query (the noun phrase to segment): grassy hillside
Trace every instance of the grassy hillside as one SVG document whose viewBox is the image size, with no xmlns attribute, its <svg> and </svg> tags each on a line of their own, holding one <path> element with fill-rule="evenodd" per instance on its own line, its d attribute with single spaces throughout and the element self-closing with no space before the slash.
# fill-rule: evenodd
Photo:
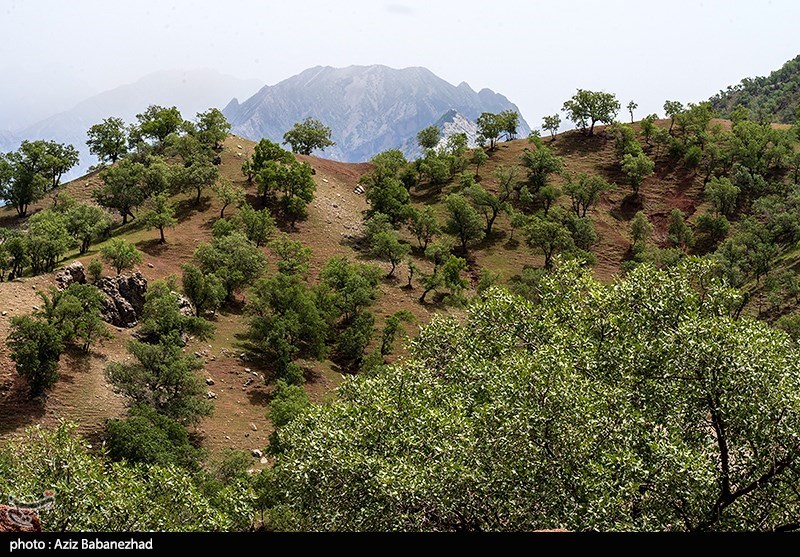
<svg viewBox="0 0 800 557">
<path fill-rule="evenodd" d="M 775 122 L 790 124 L 797 120 L 796 112 L 800 95 L 800 56 L 787 62 L 779 69 L 772 72 L 766 77 L 745 78 L 738 85 L 730 86 L 710 99 L 715 109 L 723 116 L 729 117 L 737 106 L 742 106 L 750 110 L 753 116 Z"/>
<path fill-rule="evenodd" d="M 631 258 L 630 220 L 641 210 L 654 225 L 653 244 L 662 248 L 668 245 L 668 221 L 671 210 L 680 208 L 691 225 L 710 208 L 703 195 L 704 174 L 683 164 L 681 158 L 645 145 L 645 152 L 656 159 L 655 170 L 634 195 L 620 167 L 612 131 L 598 126 L 592 138 L 572 131 L 544 141 L 544 145 L 563 160 L 565 173 L 551 177 L 554 186 L 563 187 L 568 175 L 588 174 L 601 176 L 612 185 L 589 211 L 598 239 L 591 249 L 597 259 L 592 271 L 605 282 L 619 275 L 625 261 Z M 272 388 L 273 369 L 244 358 L 244 305 L 241 301 L 215 314 L 216 336 L 207 342 L 191 341 L 185 351 L 201 355 L 206 363 L 202 374 L 213 381 L 216 395 L 214 416 L 204 420 L 197 431 L 206 447 L 216 453 L 229 447 L 249 450 L 266 446 L 272 427 L 265 415 Z M 133 330 L 110 328 L 114 337 L 94 350 L 88 359 L 68 352 L 60 362 L 61 377 L 45 401 L 28 401 L 23 383 L 17 375 L 6 346 L 0 346 L 0 436 L 12 435 L 33 423 L 53 424 L 61 418 L 79 422 L 83 434 L 100 435 L 106 418 L 124 415 L 124 402 L 109 388 L 102 373 L 107 362 L 131 359 L 125 348 Z M 371 260 L 362 241 L 364 216 L 369 207 L 366 198 L 353 190 L 372 165 L 341 163 L 311 156 L 298 156 L 312 166 L 317 189 L 306 220 L 282 230 L 312 249 L 310 280 L 315 283 L 319 271 L 332 256 L 343 256 L 376 264 L 388 271 L 390 264 Z M 182 264 L 189 261 L 198 245 L 211 239 L 211 227 L 219 217 L 220 203 L 206 190 L 201 205 L 195 206 L 192 193 L 174 197 L 179 225 L 166 231 L 167 244 L 158 244 L 158 231 L 144 229 L 138 219 L 115 229 L 113 234 L 131 241 L 145 254 L 139 269 L 149 281 L 180 274 Z M 525 242 L 523 231 L 513 230 L 508 214 L 500 214 L 491 236 L 469 250 L 468 296 L 474 295 L 482 271 L 497 272 L 501 285 L 518 278 L 525 268 L 542 268 L 543 256 Z M 436 313 L 462 314 L 463 310 L 444 305 L 439 298 L 420 305 L 419 277 L 412 289 L 406 288 L 406 265 L 401 265 L 395 277 L 382 279 L 379 299 L 373 309 L 379 331 L 386 317 L 403 308 L 416 317 L 416 325 L 407 328 L 411 336 Z M 35 292 L 53 286 L 53 273 L 0 283 L 0 337 L 7 337 L 10 317 L 30 313 L 40 301 Z M 248 190 L 248 203 L 261 207 L 255 184 L 248 184 L 241 172 L 241 163 L 253 154 L 254 143 L 230 135 L 221 152 L 221 175 Z M 481 185 L 491 192 L 497 188 L 496 172 L 500 167 L 519 166 L 519 180 L 526 179 L 520 157 L 534 145 L 526 138 L 500 143 L 480 171 Z M 301 362 L 307 377 L 305 387 L 313 401 L 324 401 L 341 380 L 344 371 L 328 359 L 321 362 Z M 423 183 L 410 191 L 413 206 L 433 206 L 442 222 L 446 216 L 443 201 L 448 194 L 462 190 L 457 178 L 436 189 Z M 95 172 L 62 186 L 72 196 L 88 202 L 101 179 Z M 800 252 L 789 249 L 780 253 L 775 267 L 794 271 L 800 267 Z M 21 224 L 11 208 L 0 209 L 0 226 L 13 227 Z M 430 271 L 432 264 L 416 249 L 411 255 L 422 271 Z M 102 242 L 77 259 L 86 264 L 97 254 Z M 47 198 L 31 208 L 33 213 L 53 203 Z M 666 131 L 671 121 L 657 120 L 654 126 Z M 750 306 L 756 312 L 764 301 L 755 296 Z M 275 269 L 275 259 L 267 248 L 263 248 L 270 260 L 270 271 Z M 569 208 L 569 199 L 563 195 L 555 204 Z M 765 284 L 750 282 L 745 286 L 754 292 Z M 728 121 L 712 121 L 723 129 L 731 129 Z M 405 228 L 402 233 L 410 244 L 416 244 Z M 641 139 L 641 127 L 637 122 L 632 128 Z M 78 258 L 73 250 L 65 262 Z M 780 311 L 788 311 L 794 306 L 789 302 Z"/>
</svg>

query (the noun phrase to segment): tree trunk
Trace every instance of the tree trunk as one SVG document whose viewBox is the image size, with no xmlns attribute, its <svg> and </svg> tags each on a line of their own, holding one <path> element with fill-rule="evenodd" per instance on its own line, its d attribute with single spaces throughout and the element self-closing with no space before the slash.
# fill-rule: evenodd
<svg viewBox="0 0 800 557">
<path fill-rule="evenodd" d="M 166 243 L 165 237 L 164 234 L 164 230 L 163 226 L 161 227 L 159 227 L 160 235 L 160 244 L 162 244 Z"/>
<path fill-rule="evenodd" d="M 197 195 L 195 200 L 195 204 L 198 205 L 199 205 L 201 198 L 202 187 L 197 187 Z"/>
<path fill-rule="evenodd" d="M 222 206 L 220 214 L 220 219 L 224 219 L 224 211 L 228 205 L 227 203 Z"/>
</svg>

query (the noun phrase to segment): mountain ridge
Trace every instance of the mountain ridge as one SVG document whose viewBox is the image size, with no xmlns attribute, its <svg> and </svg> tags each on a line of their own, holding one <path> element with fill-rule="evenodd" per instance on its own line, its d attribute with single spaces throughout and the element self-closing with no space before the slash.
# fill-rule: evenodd
<svg viewBox="0 0 800 557">
<path fill-rule="evenodd" d="M 422 129 L 434 124 L 452 108 L 473 122 L 482 112 L 521 111 L 508 98 L 487 88 L 476 92 L 464 81 L 456 87 L 422 66 L 397 69 L 378 64 L 369 66 L 353 65 L 342 68 L 327 66 L 314 66 L 276 84 L 264 86 L 256 94 L 242 102 L 233 98 L 222 111 L 230 122 L 234 133 L 255 141 L 263 137 L 280 142 L 284 133 L 295 123 L 309 116 L 316 118 L 332 129 L 332 138 L 338 144 L 324 152 L 326 157 L 347 162 L 365 161 L 383 150 L 402 147 Z M 530 128 L 520 113 L 520 135 L 528 134 Z"/>
</svg>

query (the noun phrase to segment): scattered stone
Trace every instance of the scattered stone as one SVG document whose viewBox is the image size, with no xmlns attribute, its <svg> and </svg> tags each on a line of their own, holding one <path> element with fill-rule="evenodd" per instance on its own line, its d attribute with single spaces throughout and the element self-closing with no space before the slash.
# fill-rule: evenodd
<svg viewBox="0 0 800 557">
<path fill-rule="evenodd" d="M 358 184 L 354 189 L 354 193 L 358 194 L 356 195 L 361 195 L 365 193 L 365 191 L 364 187 L 360 184 Z"/>
<path fill-rule="evenodd" d="M 40 308 L 36 305 L 33 305 L 32 308 L 33 310 L 38 311 L 39 309 Z"/>
<path fill-rule="evenodd" d="M 42 532 L 40 520 L 35 510 L 26 509 L 3 505 L 0 505 L 0 532 Z"/>
<path fill-rule="evenodd" d="M 334 203 L 332 205 L 333 208 L 337 208 L 339 207 L 338 204 Z"/>
<path fill-rule="evenodd" d="M 144 295 L 147 289 L 147 281 L 139 271 L 131 275 L 121 275 L 105 277 L 99 280 L 95 285 L 107 295 L 101 306 L 101 313 L 104 320 L 115 326 L 130 328 L 137 324 L 144 305 Z"/>
<path fill-rule="evenodd" d="M 231 440 L 231 437 L 227 435 L 225 437 L 226 440 Z"/>
<path fill-rule="evenodd" d="M 252 371 L 251 368 L 244 368 L 244 370 L 246 373 L 250 373 Z"/>
<path fill-rule="evenodd" d="M 6 311 L 2 311 L 2 316 L 6 316 L 8 312 Z"/>
<path fill-rule="evenodd" d="M 151 263 L 147 263 L 147 266 L 150 268 L 154 268 L 154 265 Z"/>
<path fill-rule="evenodd" d="M 250 423 L 250 427 L 253 431 L 257 431 L 258 429 L 258 428 L 255 423 Z"/>
<path fill-rule="evenodd" d="M 250 385 L 253 381 L 254 379 L 251 377 L 245 381 L 243 385 L 243 389 Z"/>
<path fill-rule="evenodd" d="M 76 261 L 62 269 L 56 273 L 55 278 L 56 285 L 58 289 L 63 290 L 74 283 L 84 284 L 86 282 L 85 273 L 85 269 L 83 265 L 80 261 Z"/>
<path fill-rule="evenodd" d="M 193 306 L 190 300 L 185 296 L 177 292 L 173 291 L 171 293 L 176 295 L 178 299 L 179 310 L 182 316 L 187 317 L 191 317 L 195 315 L 195 311 Z"/>
<path fill-rule="evenodd" d="M 237 149 L 242 150 L 243 148 L 242 146 L 237 144 Z"/>
<path fill-rule="evenodd" d="M 195 350 L 194 355 L 195 357 L 202 358 L 202 354 L 200 352 L 196 351 Z"/>
<path fill-rule="evenodd" d="M 251 452 L 254 457 L 258 458 L 262 458 L 263 454 L 261 450 L 259 449 L 253 449 Z"/>
<path fill-rule="evenodd" d="M 210 386 L 215 384 L 215 381 L 213 380 L 214 379 L 210 377 L 206 379 L 206 384 Z"/>
<path fill-rule="evenodd" d="M 330 182 L 326 179 L 324 178 L 321 180 L 325 183 L 329 183 Z"/>
<path fill-rule="evenodd" d="M 262 464 L 266 464 L 268 463 L 268 459 L 265 457 L 261 457 L 260 462 Z"/>
<path fill-rule="evenodd" d="M 31 285 L 31 288 L 34 290 L 36 290 L 36 286 L 35 285 Z"/>
<path fill-rule="evenodd" d="M 216 393 L 212 391 L 208 391 L 207 394 L 207 398 L 210 399 L 217 399 L 217 395 Z"/>
</svg>

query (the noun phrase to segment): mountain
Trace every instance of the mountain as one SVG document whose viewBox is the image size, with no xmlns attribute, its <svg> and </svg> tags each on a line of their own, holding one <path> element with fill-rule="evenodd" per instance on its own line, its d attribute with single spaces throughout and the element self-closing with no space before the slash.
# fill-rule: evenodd
<svg viewBox="0 0 800 557">
<path fill-rule="evenodd" d="M 443 148 L 446 144 L 449 137 L 461 133 L 466 134 L 469 148 L 473 148 L 477 146 L 478 127 L 475 121 L 467 118 L 455 109 L 452 109 L 447 112 L 433 124 L 441 130 L 441 138 L 435 149 Z M 409 160 L 415 159 L 423 154 L 422 150 L 416 140 L 416 136 L 411 136 L 405 140 L 400 149 Z"/>
<path fill-rule="evenodd" d="M 82 174 L 97 160 L 88 153 L 85 143 L 87 128 L 110 116 L 122 117 L 128 123 L 135 121 L 135 116 L 152 104 L 178 107 L 185 118 L 192 119 L 196 113 L 212 107 L 222 107 L 230 98 L 257 90 L 263 84 L 255 80 L 238 79 L 209 69 L 198 69 L 186 71 L 179 70 L 163 71 L 150 74 L 133 83 L 124 85 L 88 98 L 77 104 L 73 108 L 50 117 L 25 128 L 16 134 L 21 139 L 44 139 L 73 144 L 80 152 L 80 166 L 74 169 L 67 178 Z"/>
<path fill-rule="evenodd" d="M 750 109 L 752 117 L 765 117 L 774 122 L 791 124 L 796 121 L 795 111 L 800 101 L 800 55 L 782 65 L 780 69 L 774 71 L 767 77 L 744 78 L 738 85 L 730 86 L 710 99 L 711 103 L 722 117 L 728 117 L 735 108 L 740 105 Z"/>
<path fill-rule="evenodd" d="M 326 157 L 350 162 L 367 160 L 377 153 L 387 149 L 401 147 L 420 130 L 435 123 L 453 109 L 472 122 L 484 111 L 497 112 L 508 109 L 520 111 L 504 96 L 485 88 L 476 93 L 466 82 L 455 87 L 423 67 L 395 69 L 380 65 L 339 68 L 317 66 L 306 70 L 273 86 L 266 86 L 241 104 L 234 98 L 223 111 L 233 127 L 233 132 L 249 139 L 258 140 L 263 137 L 280 142 L 284 134 L 295 123 L 309 116 L 320 120 L 332 129 L 332 138 L 337 144 L 323 153 Z M 521 116 L 519 133 L 524 136 L 531 130 Z"/>
</svg>

